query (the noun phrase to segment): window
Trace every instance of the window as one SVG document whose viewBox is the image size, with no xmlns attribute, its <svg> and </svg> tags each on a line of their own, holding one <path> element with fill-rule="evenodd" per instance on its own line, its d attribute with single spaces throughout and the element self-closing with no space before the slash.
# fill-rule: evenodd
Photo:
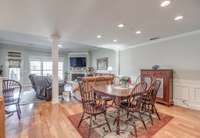
<svg viewBox="0 0 200 138">
<path fill-rule="evenodd" d="M 13 80 L 20 81 L 20 68 L 9 68 L 9 79 Z"/>
<path fill-rule="evenodd" d="M 9 75 L 8 73 L 9 79 L 13 80 L 20 81 L 20 71 L 21 63 L 21 59 L 8 59 L 9 69 L 8 67 L 9 71 L 8 69 Z"/>
<path fill-rule="evenodd" d="M 52 74 L 52 62 L 43 62 L 43 76 L 51 76 Z"/>
<path fill-rule="evenodd" d="M 41 61 L 30 61 L 30 72 L 31 74 L 42 75 L 41 70 L 42 70 L 41 65 Z"/>
<path fill-rule="evenodd" d="M 30 73 L 33 74 L 45 76 L 51 76 L 52 74 L 52 67 L 53 69 L 52 64 L 52 62 L 50 61 L 30 61 Z M 58 67 L 58 76 L 61 81 L 63 78 L 63 62 L 59 62 Z"/>
</svg>

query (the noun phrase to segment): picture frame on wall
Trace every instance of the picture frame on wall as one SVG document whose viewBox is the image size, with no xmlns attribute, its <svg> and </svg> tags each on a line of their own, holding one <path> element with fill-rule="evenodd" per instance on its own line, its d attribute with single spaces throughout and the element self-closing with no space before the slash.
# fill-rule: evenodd
<svg viewBox="0 0 200 138">
<path fill-rule="evenodd" d="M 97 70 L 107 70 L 108 66 L 108 57 L 103 57 L 105 58 L 101 58 L 97 59 Z"/>
</svg>

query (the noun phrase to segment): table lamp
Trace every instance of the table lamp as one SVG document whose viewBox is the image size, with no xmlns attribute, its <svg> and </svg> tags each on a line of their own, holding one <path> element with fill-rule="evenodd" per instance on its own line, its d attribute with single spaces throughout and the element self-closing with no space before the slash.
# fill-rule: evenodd
<svg viewBox="0 0 200 138">
<path fill-rule="evenodd" d="M 107 71 L 111 74 L 113 69 L 112 68 L 110 65 L 107 69 Z"/>
</svg>

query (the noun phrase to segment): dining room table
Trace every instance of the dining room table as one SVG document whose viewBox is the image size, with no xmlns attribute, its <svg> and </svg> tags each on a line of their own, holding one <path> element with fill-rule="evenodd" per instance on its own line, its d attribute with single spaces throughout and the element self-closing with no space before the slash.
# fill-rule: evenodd
<svg viewBox="0 0 200 138">
<path fill-rule="evenodd" d="M 116 123 L 116 134 L 119 135 L 120 135 L 121 130 L 120 127 L 120 109 L 121 111 L 120 105 L 123 100 L 128 98 L 131 94 L 132 90 L 134 86 L 132 85 L 127 86 L 117 85 L 96 85 L 98 86 L 94 86 L 94 93 L 98 96 L 104 96 L 112 98 L 115 104 L 113 105 L 117 110 L 117 114 L 115 119 Z"/>
</svg>

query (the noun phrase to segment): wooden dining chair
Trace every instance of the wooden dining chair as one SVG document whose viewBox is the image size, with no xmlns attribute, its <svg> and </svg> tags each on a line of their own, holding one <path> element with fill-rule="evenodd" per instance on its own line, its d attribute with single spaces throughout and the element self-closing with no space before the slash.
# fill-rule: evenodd
<svg viewBox="0 0 200 138">
<path fill-rule="evenodd" d="M 143 94 L 142 101 L 142 109 L 143 111 L 148 113 L 151 114 L 156 113 L 157 116 L 160 121 L 160 117 L 158 113 L 155 105 L 156 101 L 156 97 L 160 87 L 161 83 L 161 81 L 159 80 L 155 80 L 147 91 Z M 152 124 L 153 124 L 153 120 L 151 119 L 152 120 Z"/>
<path fill-rule="evenodd" d="M 107 78 L 102 77 L 102 80 L 106 80 L 104 81 L 95 81 L 94 86 L 98 86 L 101 85 L 99 86 L 104 85 L 105 86 L 106 85 L 110 85 L 114 82 L 113 81 L 112 79 L 108 80 L 105 79 Z M 107 96 L 101 96 L 101 98 L 105 101 L 106 107 L 107 108 L 112 107 L 113 104 L 114 104 L 113 99 Z M 112 103 L 111 105 L 108 104 L 109 102 Z"/>
<path fill-rule="evenodd" d="M 136 118 L 136 119 L 141 121 L 145 129 L 147 129 L 146 125 L 142 117 L 141 110 L 142 100 L 143 92 L 144 94 L 147 86 L 146 82 L 141 82 L 137 84 L 136 84 L 132 91 L 131 96 L 126 100 L 128 101 L 123 101 L 121 104 L 121 108 L 126 110 L 127 114 L 127 116 L 128 120 L 126 121 L 130 120 L 132 117 Z M 135 133 L 136 137 L 137 135 L 137 131 L 135 123 L 135 122 L 134 120 L 133 124 L 130 124 L 134 127 Z M 133 115 L 136 113 L 139 115 L 137 116 Z"/>
<path fill-rule="evenodd" d="M 131 92 L 132 95 L 138 93 L 145 92 L 147 88 L 147 83 L 145 82 L 139 82 L 139 83 L 135 85 Z M 128 97 L 127 99 L 123 99 L 121 106 L 126 107 L 128 106 Z M 128 117 L 128 114 L 127 115 Z"/>
<path fill-rule="evenodd" d="M 141 82 L 146 82 L 147 85 L 146 89 L 150 89 L 149 88 L 153 82 L 154 81 L 154 77 L 152 76 L 148 76 L 144 77 L 140 75 L 139 75 L 136 80 L 135 83 L 136 84 L 140 83 Z"/>
<path fill-rule="evenodd" d="M 20 101 L 20 97 L 22 89 L 22 87 L 20 83 L 14 80 L 3 80 L 3 95 L 5 104 L 5 108 L 6 107 L 14 105 L 16 106 L 16 110 L 12 111 L 10 111 L 6 110 L 6 113 L 9 114 L 14 114 L 12 113 L 17 112 L 18 118 L 21 119 L 21 111 L 19 103 Z"/>
<path fill-rule="evenodd" d="M 105 119 L 106 122 L 98 125 L 98 126 L 92 128 L 100 127 L 104 125 L 107 125 L 108 128 L 111 133 L 111 129 L 108 120 L 106 116 L 106 105 L 104 100 L 100 97 L 96 97 L 94 92 L 92 88 L 89 89 L 87 88 L 85 83 L 83 82 L 79 82 L 80 91 L 81 95 L 83 111 L 80 121 L 78 125 L 78 129 L 79 128 L 83 120 L 90 118 L 88 137 L 90 137 L 90 135 L 92 127 L 92 119 L 94 116 L 95 120 L 98 115 L 103 115 Z M 84 116 L 87 115 L 87 117 Z"/>
</svg>

